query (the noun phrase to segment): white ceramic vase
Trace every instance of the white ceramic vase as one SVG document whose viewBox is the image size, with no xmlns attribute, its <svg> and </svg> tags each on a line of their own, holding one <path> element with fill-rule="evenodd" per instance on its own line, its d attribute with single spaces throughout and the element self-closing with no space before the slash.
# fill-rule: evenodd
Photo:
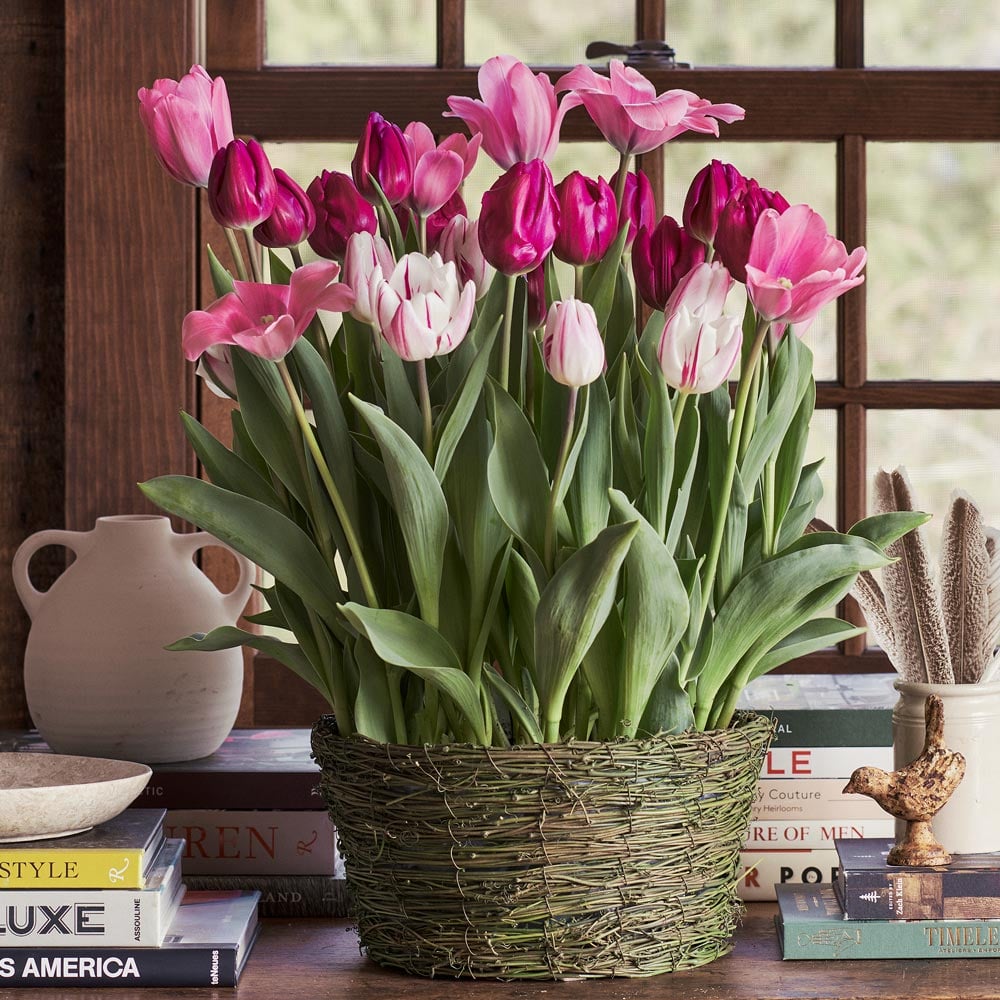
<svg viewBox="0 0 1000 1000">
<path fill-rule="evenodd" d="M 34 534 L 19 547 L 12 565 L 16 589 L 32 620 L 25 656 L 25 688 L 30 715 L 43 738 L 57 753 L 119 758 L 147 763 L 198 759 L 215 751 L 232 728 L 241 701 L 243 664 L 241 648 L 212 652 L 169 652 L 163 646 L 187 635 L 234 623 L 247 603 L 255 567 L 239 554 L 240 579 L 231 594 L 222 594 L 192 561 L 202 547 L 221 544 L 208 533 L 181 534 L 173 532 L 166 516 L 126 515 L 100 518 L 90 532 L 51 530 Z M 47 592 L 39 592 L 30 582 L 27 568 L 33 554 L 44 545 L 66 545 L 77 557 Z"/>
<path fill-rule="evenodd" d="M 923 750 L 925 699 L 933 693 L 942 697 L 944 713 L 944 740 L 947 747 L 962 753 L 966 760 L 966 771 L 963 779 L 947 803 L 931 821 L 938 841 L 949 851 L 956 854 L 1000 852 L 1000 781 L 997 776 L 996 750 L 1000 729 L 1000 682 L 981 684 L 927 684 L 896 681 L 894 685 L 899 693 L 899 699 L 893 711 L 894 764 L 897 769 L 913 761 Z M 903 822 L 897 821 L 897 835 L 902 833 Z"/>
</svg>

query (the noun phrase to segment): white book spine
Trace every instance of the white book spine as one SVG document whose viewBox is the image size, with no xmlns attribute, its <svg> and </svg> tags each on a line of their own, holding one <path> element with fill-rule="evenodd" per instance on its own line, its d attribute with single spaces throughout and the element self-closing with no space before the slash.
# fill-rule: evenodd
<svg viewBox="0 0 1000 1000">
<path fill-rule="evenodd" d="M 750 823 L 744 849 L 749 851 L 758 850 L 833 849 L 835 839 L 878 838 L 891 838 L 895 836 L 895 821 L 887 815 L 884 819 L 845 819 L 786 821 L 754 821 Z"/>
<path fill-rule="evenodd" d="M 751 810 L 751 821 L 794 822 L 837 819 L 884 819 L 887 815 L 875 801 L 864 795 L 844 793 L 846 778 L 762 778 L 758 783 L 757 794 Z"/>
<path fill-rule="evenodd" d="M 887 771 L 893 769 L 893 747 L 774 747 L 768 751 L 761 772 L 761 778 L 842 778 L 846 781 L 859 766 L 875 766 Z"/>
<path fill-rule="evenodd" d="M 751 849 L 740 853 L 741 874 L 738 885 L 738 894 L 745 901 L 774 901 L 776 896 L 774 887 L 776 883 L 791 883 L 814 884 L 832 882 L 840 861 L 836 850 L 830 849 L 813 850 L 760 851 Z"/>
</svg>

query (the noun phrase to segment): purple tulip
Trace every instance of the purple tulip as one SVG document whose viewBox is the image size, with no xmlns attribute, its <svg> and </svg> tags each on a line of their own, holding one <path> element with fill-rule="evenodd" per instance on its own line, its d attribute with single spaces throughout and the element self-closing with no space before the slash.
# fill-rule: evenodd
<svg viewBox="0 0 1000 1000">
<path fill-rule="evenodd" d="M 682 216 L 684 227 L 691 236 L 708 246 L 713 245 L 721 214 L 727 201 L 733 196 L 746 188 L 747 181 L 732 164 L 726 164 L 714 159 L 694 176 L 686 196 Z"/>
<path fill-rule="evenodd" d="M 751 242 L 758 219 L 765 210 L 773 208 L 780 214 L 789 207 L 789 203 L 780 193 L 762 188 L 754 179 L 748 179 L 745 189 L 733 195 L 727 202 L 721 214 L 715 238 L 715 256 L 724 263 L 733 277 L 742 282 L 746 282 L 746 266 L 749 255 Z"/>
<path fill-rule="evenodd" d="M 527 290 L 527 321 L 528 329 L 535 330 L 544 325 L 547 314 L 545 265 L 541 264 L 525 275 Z"/>
<path fill-rule="evenodd" d="M 576 266 L 593 264 L 603 258 L 618 232 L 618 214 L 613 189 L 601 178 L 593 180 L 574 170 L 554 188 L 560 207 L 560 226 L 553 250 L 559 259 Z"/>
<path fill-rule="evenodd" d="M 671 217 L 665 216 L 651 233 L 645 226 L 638 231 L 632 253 L 632 266 L 638 292 L 645 303 L 655 310 L 663 310 L 671 294 L 682 277 L 705 258 L 705 248 Z"/>
<path fill-rule="evenodd" d="M 542 160 L 536 159 L 526 163 L 516 163 L 483 195 L 479 225 L 479 238 L 485 259 L 502 273 L 508 276 L 524 274 L 541 264 L 552 248 L 558 231 L 560 210 L 550 171 Z"/>
<path fill-rule="evenodd" d="M 631 247 L 639 228 L 644 226 L 651 229 L 656 223 L 656 208 L 651 184 L 646 174 L 641 171 L 628 173 L 626 178 L 621 210 L 628 222 L 628 231 L 625 244 L 626 249 Z M 616 173 L 609 184 L 613 189 L 617 189 L 618 173 Z"/>
<path fill-rule="evenodd" d="M 324 170 L 310 184 L 306 193 L 315 210 L 315 225 L 308 238 L 309 245 L 318 255 L 330 259 L 343 260 L 348 241 L 353 234 L 359 232 L 376 233 L 377 221 L 373 208 L 360 194 L 349 176 L 341 172 Z"/>
<path fill-rule="evenodd" d="M 262 147 L 254 140 L 235 139 L 215 154 L 209 174 L 207 191 L 210 210 L 218 224 L 230 229 L 246 229 L 254 227 L 269 217 L 275 206 L 277 187 L 274 172 Z"/>
<path fill-rule="evenodd" d="M 378 200 L 372 178 L 378 183 L 390 205 L 396 205 L 408 198 L 412 190 L 414 169 L 412 144 L 399 127 L 387 121 L 378 112 L 372 112 L 369 117 L 352 162 L 352 172 L 355 185 L 363 197 L 371 204 L 376 204 Z"/>
<path fill-rule="evenodd" d="M 270 216 L 254 229 L 254 237 L 260 245 L 271 248 L 295 247 L 308 237 L 315 225 L 316 216 L 314 207 L 303 189 L 283 170 L 276 168 L 274 174 L 277 186 L 275 204 Z"/>
</svg>

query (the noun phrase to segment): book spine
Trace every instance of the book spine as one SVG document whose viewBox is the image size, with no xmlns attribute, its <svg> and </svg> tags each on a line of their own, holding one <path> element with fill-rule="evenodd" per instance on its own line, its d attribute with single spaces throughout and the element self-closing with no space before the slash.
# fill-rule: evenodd
<svg viewBox="0 0 1000 1000">
<path fill-rule="evenodd" d="M 282 875 L 334 874 L 337 863 L 334 828 L 326 812 L 314 809 L 310 811 L 267 810 L 168 810 L 165 826 L 167 836 L 182 838 L 187 842 L 182 862 L 184 876 L 207 874 L 259 874 Z"/>
<path fill-rule="evenodd" d="M 751 819 L 756 822 L 773 821 L 797 821 L 875 819 L 886 819 L 886 814 L 875 801 L 865 796 L 844 793 L 845 778 L 762 778 L 758 783 L 757 796 L 752 806 Z"/>
<path fill-rule="evenodd" d="M 260 917 L 291 918 L 343 918 L 349 916 L 349 897 L 345 878 L 326 876 L 301 876 L 203 875 L 190 877 L 185 881 L 189 889 L 218 891 L 256 889 L 261 893 L 258 909 Z"/>
<path fill-rule="evenodd" d="M 146 852 L 142 850 L 120 850 L 92 849 L 76 851 L 65 849 L 19 851 L 15 849 L 5 849 L 0 854 L 0 890 L 15 889 L 57 889 L 74 888 L 97 889 L 107 888 L 124 889 L 142 888 L 143 880 L 142 866 Z"/>
<path fill-rule="evenodd" d="M 236 952 L 232 949 L 199 947 L 174 949 L 138 948 L 116 949 L 0 949 L 0 987 L 104 986 L 191 987 L 236 986 Z"/>
<path fill-rule="evenodd" d="M 839 859 L 836 850 L 783 850 L 771 851 L 747 850 L 740 853 L 741 876 L 738 886 L 738 895 L 745 901 L 774 901 L 776 896 L 774 887 L 776 883 L 787 884 L 805 884 L 830 883 L 837 870 Z"/>
<path fill-rule="evenodd" d="M 873 766 L 892 771 L 894 764 L 892 747 L 869 746 L 865 747 L 782 747 L 772 748 L 767 752 L 761 773 L 761 778 L 834 778 L 847 780 L 858 766 Z"/>
<path fill-rule="evenodd" d="M 156 772 L 152 776 L 135 805 L 169 809 L 230 809 L 253 810 L 258 809 L 317 810 L 323 807 L 317 792 L 319 771 L 248 771 Z"/>
<path fill-rule="evenodd" d="M 841 871 L 835 882 L 835 889 L 846 917 L 851 920 L 969 920 L 995 917 L 1000 910 L 1000 870 L 962 870 L 940 871 L 901 869 L 890 873 L 875 871 Z"/>
<path fill-rule="evenodd" d="M 757 708 L 757 712 L 776 719 L 776 731 L 772 747 L 849 747 L 892 746 L 891 709 L 813 709 Z"/>
<path fill-rule="evenodd" d="M 772 821 L 755 821 L 750 824 L 745 842 L 747 850 L 834 849 L 836 839 L 889 838 L 894 837 L 894 821 L 890 816 L 882 819 L 841 819 L 825 821 L 807 820 L 794 822 Z"/>
</svg>

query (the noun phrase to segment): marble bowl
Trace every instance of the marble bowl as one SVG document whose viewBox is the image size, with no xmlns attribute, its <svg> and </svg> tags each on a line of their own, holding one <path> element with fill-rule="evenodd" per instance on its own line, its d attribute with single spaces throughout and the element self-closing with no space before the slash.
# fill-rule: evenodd
<svg viewBox="0 0 1000 1000">
<path fill-rule="evenodd" d="M 33 752 L 2 752 L 0 756 L 0 843 L 59 837 L 81 832 L 116 816 L 132 803 L 148 782 L 152 770 L 144 764 L 116 760 Z"/>
</svg>

